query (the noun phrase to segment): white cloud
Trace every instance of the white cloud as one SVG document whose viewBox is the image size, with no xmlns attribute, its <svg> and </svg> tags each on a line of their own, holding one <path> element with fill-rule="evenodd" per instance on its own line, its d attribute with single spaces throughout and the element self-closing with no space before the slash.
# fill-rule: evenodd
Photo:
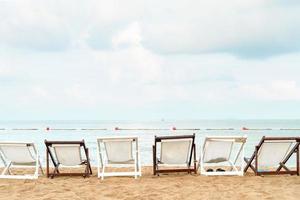
<svg viewBox="0 0 300 200">
<path fill-rule="evenodd" d="M 4 4 L 0 10 L 0 40 L 1 44 L 10 47 L 51 51 L 63 50 L 67 48 L 76 48 L 88 45 L 93 48 L 100 49 L 109 49 L 119 43 L 125 44 L 129 42 L 138 44 L 141 40 L 145 47 L 156 52 L 175 53 L 227 52 L 246 57 L 262 57 L 291 52 L 300 51 L 299 42 L 300 28 L 299 14 L 300 4 L 294 2 L 282 4 L 281 2 L 268 0 L 267 1 L 251 0 L 242 1 L 232 0 L 221 2 L 217 0 L 208 1 L 204 0 L 172 1 L 138 1 L 134 0 L 126 1 L 88 0 L 84 2 L 64 1 L 48 1 L 38 2 L 30 0 L 14 1 Z"/>
<path fill-rule="evenodd" d="M 140 27 L 138 23 L 139 22 L 133 22 L 124 30 L 123 30 L 112 37 L 112 43 L 115 48 L 116 48 L 123 45 L 135 46 L 139 46 L 141 45 L 141 41 L 142 39 Z"/>
<path fill-rule="evenodd" d="M 144 23 L 145 35 L 145 44 L 150 47 L 160 52 L 183 53 L 189 52 L 193 53 L 218 51 L 231 52 L 238 55 L 243 54 L 247 56 L 264 55 L 271 55 L 275 53 L 280 53 L 288 51 L 298 51 L 299 44 L 298 42 L 300 33 L 298 16 L 299 10 L 299 5 L 287 6 L 279 5 L 269 1 L 189 1 L 189 3 L 184 2 L 174 4 L 169 8 L 157 6 L 161 8 L 151 13 L 154 19 L 149 19 Z"/>
<path fill-rule="evenodd" d="M 247 116 L 244 111 L 235 109 L 246 102 L 258 105 L 262 102 L 266 102 L 275 109 L 278 102 L 299 102 L 299 73 L 300 54 L 296 52 L 300 25 L 297 20 L 299 5 L 280 5 L 271 1 L 242 1 L 232 0 L 224 2 L 216 1 L 100 1 L 92 0 L 77 4 L 72 1 L 46 1 L 40 2 L 26 0 L 6 2 L 5 6 L 0 7 L 0 80 L 0 104 L 10 111 L 0 111 L 1 116 L 5 116 L 7 112 L 18 111 L 27 113 L 33 110 L 48 113 L 55 112 L 66 113 L 62 116 L 71 116 L 70 110 L 89 110 L 93 113 L 102 112 L 106 115 L 134 116 L 137 112 L 144 113 L 145 119 L 150 112 L 159 112 L 155 116 L 169 112 L 171 117 L 177 112 L 186 114 L 182 117 L 193 115 L 227 116 L 224 110 L 221 115 L 217 109 L 235 110 L 238 116 Z M 252 59 L 253 50 L 259 54 L 266 51 L 270 56 L 263 59 Z M 242 58 L 237 55 L 246 53 L 248 56 Z M 294 112 L 289 107 L 286 112 Z"/>
<path fill-rule="evenodd" d="M 300 99 L 300 88 L 297 84 L 296 81 L 282 80 L 276 80 L 278 81 L 273 81 L 268 84 L 254 84 L 241 86 L 241 88 L 242 92 L 248 96 L 251 96 L 259 100 L 271 100 L 280 101 L 285 100 L 299 101 Z"/>
<path fill-rule="evenodd" d="M 276 107 L 276 102 L 299 101 L 299 83 L 298 76 L 300 72 L 298 66 L 300 55 L 296 54 L 256 61 L 247 62 L 242 59 L 235 58 L 228 54 L 190 55 L 179 56 L 175 55 L 162 56 L 145 49 L 141 46 L 137 47 L 133 46 L 109 51 L 98 51 L 87 49 L 65 53 L 48 54 L 28 56 L 24 56 L 17 54 L 0 56 L 0 64 L 7 59 L 14 57 L 9 66 L 12 71 L 10 75 L 14 84 L 10 84 L 7 80 L 1 80 L 0 92 L 2 96 L 0 100 L 1 105 L 5 105 L 13 110 L 41 110 L 46 113 L 54 111 L 67 114 L 71 110 L 92 110 L 96 113 L 100 110 L 108 115 L 110 108 L 114 114 L 119 113 L 118 109 L 123 109 L 124 113 L 120 113 L 120 117 L 126 115 L 135 116 L 137 112 L 144 112 L 145 119 L 149 113 L 148 107 L 161 108 L 163 113 L 164 107 L 180 113 L 180 110 L 206 107 L 207 111 L 198 114 L 203 116 L 213 108 L 225 108 L 234 110 L 235 107 L 241 105 L 245 102 L 252 102 L 257 105 L 261 102 L 269 102 L 270 106 Z M 210 116 L 227 116 L 222 112 L 214 111 Z M 239 115 L 247 115 L 238 111 L 234 111 Z M 287 112 L 293 113 L 289 108 Z"/>
<path fill-rule="evenodd" d="M 11 74 L 12 74 L 12 70 L 4 65 L 6 64 L 5 63 L 1 63 L 0 66 L 0 77 L 3 76 L 7 76 Z"/>
</svg>

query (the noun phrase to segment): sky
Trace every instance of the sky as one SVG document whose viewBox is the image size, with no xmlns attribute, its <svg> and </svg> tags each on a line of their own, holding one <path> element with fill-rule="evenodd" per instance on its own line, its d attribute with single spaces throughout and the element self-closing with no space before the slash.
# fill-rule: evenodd
<svg viewBox="0 0 300 200">
<path fill-rule="evenodd" d="M 182 120 L 197 119 L 300 119 L 300 0 L 229 0 L 225 1 L 213 0 L 97 0 L 42 0 L 0 0 L 0 120 L 73 120 L 77 119 L 108 120 L 149 120 L 172 119 Z"/>
</svg>

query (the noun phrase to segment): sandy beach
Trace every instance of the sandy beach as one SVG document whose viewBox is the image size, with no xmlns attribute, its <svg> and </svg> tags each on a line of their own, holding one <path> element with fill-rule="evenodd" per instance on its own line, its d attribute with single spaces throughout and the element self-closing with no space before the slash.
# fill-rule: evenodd
<svg viewBox="0 0 300 200">
<path fill-rule="evenodd" d="M 300 176 L 275 176 L 255 177 L 252 173 L 248 173 L 243 177 L 226 177 L 222 176 L 216 177 L 207 177 L 199 175 L 175 174 L 156 176 L 152 176 L 152 167 L 143 167 L 143 176 L 136 180 L 130 177 L 109 177 L 102 181 L 96 177 L 96 169 L 94 169 L 92 176 L 88 178 L 76 177 L 56 177 L 53 179 L 49 179 L 43 176 L 36 180 L 10 180 L 4 179 L 0 180 L 0 199 L 33 199 L 31 200 L 40 199 L 48 200 L 55 199 L 84 199 L 88 200 L 109 199 L 200 199 L 284 199 L 290 200 L 299 199 L 300 193 Z"/>
</svg>

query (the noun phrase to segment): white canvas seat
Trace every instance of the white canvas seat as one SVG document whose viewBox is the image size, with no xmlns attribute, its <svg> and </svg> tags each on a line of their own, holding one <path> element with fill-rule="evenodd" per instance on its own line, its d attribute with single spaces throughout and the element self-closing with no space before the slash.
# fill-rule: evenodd
<svg viewBox="0 0 300 200">
<path fill-rule="evenodd" d="M 137 176 L 141 176 L 141 171 L 140 158 L 138 142 L 138 137 L 134 136 L 120 136 L 116 137 L 103 137 L 97 139 L 98 155 L 98 178 L 104 179 L 105 176 L 133 176 L 137 179 Z M 121 166 L 133 167 L 135 171 L 119 172 L 105 172 L 106 167 L 123 167 Z"/>
<path fill-rule="evenodd" d="M 268 141 L 264 142 L 258 152 L 258 161 L 257 159 L 258 165 L 258 171 L 260 171 L 267 168 L 274 167 L 278 166 L 280 162 L 284 161 L 283 160 L 287 155 L 290 151 L 294 142 L 295 141 Z M 276 152 L 275 154 L 273 153 Z"/>
<path fill-rule="evenodd" d="M 196 173 L 195 146 L 195 134 L 191 135 L 187 135 L 167 136 L 155 137 L 153 148 L 153 171 L 154 175 L 159 175 L 159 173 L 183 172 L 191 173 L 192 172 Z M 194 167 L 191 166 L 193 161 Z M 192 157 L 194 159 L 192 162 Z"/>
<path fill-rule="evenodd" d="M 40 170 L 43 175 L 43 171 L 38 152 L 36 148 L 35 147 L 34 143 L 28 142 L 0 142 L 0 157 L 3 163 L 5 168 L 4 169 L 1 173 L 0 178 L 17 179 L 37 179 L 39 175 L 39 168 Z M 12 171 L 13 168 L 35 168 L 34 174 L 14 175 Z"/>
<path fill-rule="evenodd" d="M 259 144 L 255 148 L 255 150 L 250 159 L 244 158 L 247 164 L 244 170 L 245 173 L 250 167 L 254 171 L 256 175 L 281 174 L 291 174 L 291 175 L 295 174 L 299 175 L 299 162 L 297 162 L 297 156 L 299 160 L 299 148 L 300 138 L 294 137 L 267 137 L 263 136 Z M 296 170 L 292 170 L 287 167 L 286 164 L 293 154 L 296 154 Z M 281 171 L 282 167 L 285 171 Z"/>
<path fill-rule="evenodd" d="M 243 160 L 244 154 L 244 145 L 247 139 L 247 136 L 206 136 L 200 155 L 198 168 L 200 168 L 201 174 L 206 175 L 237 175 L 242 176 L 243 174 L 244 164 Z M 215 171 L 211 167 L 222 167 L 221 170 Z M 237 162 L 240 158 L 240 163 Z"/>
<path fill-rule="evenodd" d="M 81 149 L 80 144 L 53 144 L 52 146 L 54 150 L 56 159 L 61 166 L 64 166 L 69 167 L 81 165 L 84 161 L 81 155 Z"/>
<path fill-rule="evenodd" d="M 89 157 L 88 149 L 85 145 L 85 144 L 84 140 L 80 141 L 49 141 L 45 140 L 45 144 L 47 149 L 47 177 L 49 177 L 53 178 L 54 176 L 73 175 L 77 175 L 81 176 L 86 177 L 92 174 Z M 62 173 L 60 172 L 60 168 L 79 168 L 83 166 L 85 166 L 85 169 L 83 173 Z M 49 172 L 49 156 L 54 166 L 54 169 L 52 173 Z"/>
<path fill-rule="evenodd" d="M 182 139 L 166 140 L 162 140 L 161 143 L 161 150 L 159 162 L 160 165 L 176 165 L 178 166 L 183 165 L 188 166 L 191 151 L 193 139 L 191 138 L 187 138 L 189 139 Z"/>
</svg>

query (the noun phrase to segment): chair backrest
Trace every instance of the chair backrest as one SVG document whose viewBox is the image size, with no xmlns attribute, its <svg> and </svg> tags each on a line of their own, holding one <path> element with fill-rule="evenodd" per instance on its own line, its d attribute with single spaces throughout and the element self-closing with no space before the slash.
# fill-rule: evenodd
<svg viewBox="0 0 300 200">
<path fill-rule="evenodd" d="M 52 146 L 54 150 L 56 158 L 58 162 L 59 163 L 66 166 L 73 166 L 80 165 L 82 162 L 83 161 L 81 153 L 81 148 L 80 144 L 53 144 Z"/>
<path fill-rule="evenodd" d="M 203 153 L 203 162 L 208 163 L 217 163 L 221 162 L 228 161 L 230 157 L 233 144 L 233 142 L 232 140 L 228 141 L 219 141 L 207 140 L 204 146 Z"/>
<path fill-rule="evenodd" d="M 192 138 L 183 138 L 179 139 L 161 139 L 161 146 L 160 161 L 165 164 L 188 164 L 190 161 L 191 151 L 194 139 Z"/>
<path fill-rule="evenodd" d="M 246 142 L 246 136 L 207 136 L 205 139 L 202 152 L 203 157 L 202 158 L 204 163 L 218 163 L 222 162 L 229 161 L 230 158 L 232 154 L 234 144 L 237 143 L 241 143 L 241 145 Z M 242 147 L 243 146 L 239 147 L 242 148 Z"/>
<path fill-rule="evenodd" d="M 32 163 L 36 161 L 36 152 L 35 147 L 33 143 L 19 142 L 0 142 L 0 152 L 6 161 L 13 162 L 11 163 L 18 164 L 18 163 L 21 164 Z"/>
<path fill-rule="evenodd" d="M 97 138 L 99 150 L 101 151 L 101 143 L 103 144 L 108 163 L 125 163 L 133 160 L 134 159 L 133 154 L 133 143 L 137 141 L 137 137 L 112 137 L 108 138 Z"/>
<path fill-rule="evenodd" d="M 261 145 L 258 151 L 258 158 L 257 156 L 258 164 L 258 168 L 269 167 L 279 166 L 279 163 L 283 161 L 287 155 L 291 150 L 295 143 L 295 140 L 273 140 L 275 141 L 269 140 L 265 140 Z"/>
</svg>

